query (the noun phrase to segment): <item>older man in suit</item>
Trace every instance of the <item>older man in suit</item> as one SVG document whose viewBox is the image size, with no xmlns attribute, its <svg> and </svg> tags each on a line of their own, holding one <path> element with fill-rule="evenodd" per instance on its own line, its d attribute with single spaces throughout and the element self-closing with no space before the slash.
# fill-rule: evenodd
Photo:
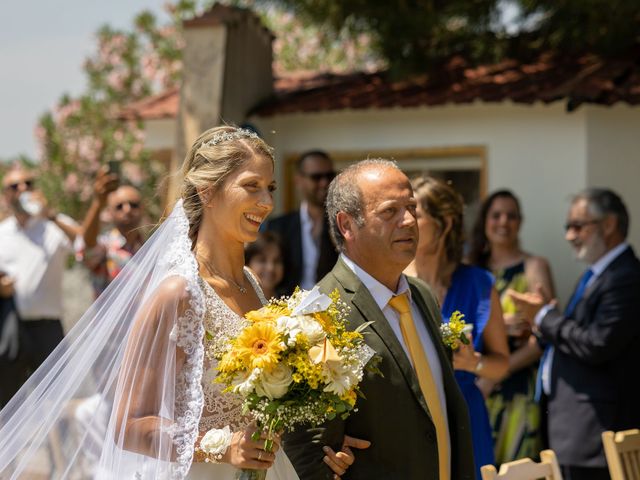
<svg viewBox="0 0 640 480">
<path fill-rule="evenodd" d="M 333 162 L 326 152 L 319 150 L 312 150 L 302 154 L 297 161 L 295 180 L 297 189 L 302 199 L 299 210 L 288 213 L 269 221 L 265 224 L 265 230 L 272 231 L 278 234 L 282 243 L 285 276 L 280 287 L 285 293 L 292 293 L 296 286 L 306 289 L 311 289 L 319 279 L 323 278 L 333 267 L 338 257 L 335 247 L 330 238 L 325 206 L 325 202 L 329 185 L 335 176 Z"/>
<path fill-rule="evenodd" d="M 321 444 L 339 450 L 344 434 L 372 441 L 370 448 L 356 452 L 356 462 L 349 467 L 343 479 L 464 480 L 475 478 L 475 473 L 467 408 L 455 380 L 448 352 L 442 342 L 439 331 L 440 317 L 438 306 L 429 288 L 422 281 L 404 276 L 402 272 L 414 257 L 417 244 L 416 203 L 409 180 L 391 161 L 367 160 L 351 166 L 339 175 L 330 186 L 327 201 L 331 234 L 342 254 L 334 268 L 319 284 L 321 291 L 328 293 L 337 288 L 343 301 L 351 306 L 349 317 L 351 329 L 373 320 L 366 342 L 383 358 L 380 366 L 383 376 L 368 373 L 360 386 L 366 399 L 358 401 L 357 411 L 345 420 L 336 420 L 316 429 L 301 429 L 285 437 L 284 446 L 300 477 L 306 480 L 332 478 L 332 473 L 322 462 Z"/>
<path fill-rule="evenodd" d="M 575 196 L 571 205 L 566 226 L 566 239 L 574 248 L 577 258 L 588 265 L 563 313 L 540 295 L 510 293 L 520 308 L 532 322 L 540 337 L 548 345 L 541 362 L 539 384 L 543 402 L 547 405 L 548 440 L 551 448 L 556 452 L 565 480 L 603 480 L 609 478 L 600 435 L 604 430 L 618 430 L 640 427 L 640 383 L 637 379 L 640 362 L 638 347 L 640 340 L 640 262 L 626 240 L 629 222 L 627 210 L 621 198 L 611 190 L 591 188 Z"/>
</svg>

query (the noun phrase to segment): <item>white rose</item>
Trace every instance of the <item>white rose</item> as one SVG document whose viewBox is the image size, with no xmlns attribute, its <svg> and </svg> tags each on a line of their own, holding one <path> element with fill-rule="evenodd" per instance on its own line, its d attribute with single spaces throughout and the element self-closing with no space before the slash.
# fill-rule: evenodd
<svg viewBox="0 0 640 480">
<path fill-rule="evenodd" d="M 274 368 L 269 371 L 263 371 L 258 382 L 256 382 L 255 389 L 258 395 L 267 397 L 271 400 L 284 396 L 287 392 L 288 388 L 292 382 L 292 370 L 287 364 L 279 363 Z"/>
<path fill-rule="evenodd" d="M 232 391 L 241 395 L 246 398 L 254 389 L 259 378 L 261 370 L 259 368 L 255 368 L 251 373 L 243 377 L 239 381 L 234 384 Z"/>
<path fill-rule="evenodd" d="M 287 346 L 292 347 L 295 345 L 297 335 L 302 332 L 301 328 L 300 323 L 297 317 L 280 316 L 276 321 L 276 329 L 283 334 L 288 335 Z"/>
<path fill-rule="evenodd" d="M 357 384 L 360 380 L 357 367 L 353 367 L 337 362 L 326 362 L 323 367 L 323 376 L 328 383 L 324 390 L 326 392 L 331 392 L 341 397 L 346 392 L 351 389 L 353 385 Z"/>
<path fill-rule="evenodd" d="M 215 455 L 220 454 L 224 454 L 231 442 L 232 434 L 228 425 L 221 429 L 211 429 L 205 433 L 200 442 L 200 449 L 206 453 Z"/>
<path fill-rule="evenodd" d="M 301 331 L 307 338 L 310 345 L 314 345 L 319 343 L 324 340 L 326 335 L 321 325 L 317 321 L 313 319 L 308 317 L 301 316 L 297 317 L 299 321 Z"/>
</svg>

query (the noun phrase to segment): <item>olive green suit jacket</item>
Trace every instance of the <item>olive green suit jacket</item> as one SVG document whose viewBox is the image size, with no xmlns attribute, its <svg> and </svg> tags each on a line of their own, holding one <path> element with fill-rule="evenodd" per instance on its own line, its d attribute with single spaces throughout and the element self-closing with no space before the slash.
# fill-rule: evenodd
<svg viewBox="0 0 640 480">
<path fill-rule="evenodd" d="M 438 457 L 435 427 L 410 361 L 382 312 L 365 286 L 340 258 L 332 271 L 319 282 L 320 291 L 327 294 L 337 288 L 343 301 L 352 307 L 349 316 L 350 328 L 355 329 L 364 322 L 373 321 L 365 337 L 366 342 L 382 357 L 380 368 L 384 376 L 366 373 L 360 388 L 366 398 L 357 400 L 356 410 L 345 420 L 333 420 L 317 428 L 300 428 L 284 437 L 283 445 L 301 480 L 332 479 L 332 473 L 322 461 L 324 455 L 321 446 L 328 445 L 338 452 L 345 434 L 372 441 L 371 447 L 365 450 L 355 450 L 356 461 L 342 478 L 346 479 L 423 480 L 438 480 Z M 440 359 L 446 398 L 451 450 L 451 480 L 473 480 L 475 476 L 469 419 L 466 404 L 455 380 L 449 352 L 442 343 L 439 331 L 440 313 L 437 303 L 428 286 L 420 280 L 409 278 L 412 298 L 422 313 Z"/>
</svg>

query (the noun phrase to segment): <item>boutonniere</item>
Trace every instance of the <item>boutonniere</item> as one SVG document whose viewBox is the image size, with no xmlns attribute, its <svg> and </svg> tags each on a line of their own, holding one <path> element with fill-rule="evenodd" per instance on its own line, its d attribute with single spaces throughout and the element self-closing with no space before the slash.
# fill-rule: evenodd
<svg viewBox="0 0 640 480">
<path fill-rule="evenodd" d="M 440 324 L 440 329 L 443 342 L 446 346 L 455 351 L 461 343 L 468 346 L 470 342 L 467 334 L 471 332 L 473 328 L 473 324 L 467 324 L 464 320 L 464 314 L 456 310 L 451 315 L 448 322 Z"/>
</svg>

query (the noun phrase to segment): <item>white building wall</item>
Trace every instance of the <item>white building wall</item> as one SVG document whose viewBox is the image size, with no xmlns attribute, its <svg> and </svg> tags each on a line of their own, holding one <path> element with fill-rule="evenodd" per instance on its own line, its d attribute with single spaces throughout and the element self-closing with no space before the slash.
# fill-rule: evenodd
<svg viewBox="0 0 640 480">
<path fill-rule="evenodd" d="M 585 107 L 587 120 L 588 156 L 587 183 L 590 186 L 609 187 L 622 196 L 629 211 L 630 219 L 630 229 L 629 240 L 638 253 L 640 246 L 640 190 L 639 186 L 640 176 L 640 109 L 631 107 L 627 105 L 616 105 L 612 107 L 591 106 Z"/>
<path fill-rule="evenodd" d="M 289 154 L 312 148 L 322 148 L 331 152 L 361 150 L 364 156 L 370 150 L 473 146 L 486 146 L 489 191 L 504 187 L 512 189 L 521 199 L 525 220 L 521 234 L 524 249 L 545 256 L 550 260 L 561 301 L 566 300 L 582 267 L 574 261 L 572 254 L 563 237 L 563 228 L 570 195 L 587 185 L 585 109 L 567 114 L 563 104 L 525 106 L 510 104 L 477 104 L 428 108 L 330 112 L 326 113 L 285 115 L 271 118 L 257 118 L 253 120 L 265 137 L 276 149 L 277 156 L 281 159 Z M 282 168 L 277 172 L 282 182 Z"/>
</svg>

